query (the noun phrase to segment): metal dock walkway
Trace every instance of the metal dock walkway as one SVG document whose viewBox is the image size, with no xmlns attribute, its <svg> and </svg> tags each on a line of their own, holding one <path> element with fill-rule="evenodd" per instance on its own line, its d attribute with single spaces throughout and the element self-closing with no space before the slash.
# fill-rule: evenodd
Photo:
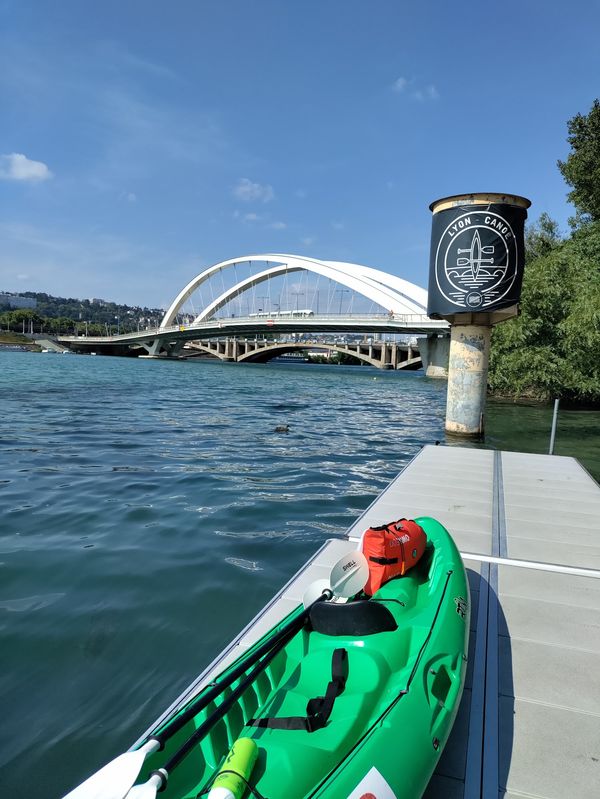
<svg viewBox="0 0 600 799">
<path fill-rule="evenodd" d="M 454 447 L 426 446 L 348 530 L 349 540 L 356 541 L 365 528 L 401 517 L 434 516 L 449 529 L 463 554 L 469 577 L 472 603 L 469 664 L 464 693 L 454 729 L 424 799 L 592 799 L 600 796 L 600 488 L 578 462 L 572 458 Z M 190 688 L 194 692 L 301 601 L 305 587 L 318 578 L 328 576 L 331 565 L 348 550 L 348 541 L 338 539 L 328 542 Z"/>
<path fill-rule="evenodd" d="M 600 795 L 600 520 L 600 489 L 579 463 L 571 458 L 448 447 L 426 447 L 349 531 L 357 535 L 365 525 L 385 521 L 401 509 L 402 515 L 433 515 L 449 528 L 463 553 L 473 553 L 465 562 L 469 574 L 472 600 L 470 663 L 464 696 L 453 732 L 426 795 L 426 799 L 490 798 L 585 799 Z M 505 565 L 507 560 L 529 561 L 529 566 Z M 485 556 L 503 561 L 490 564 Z M 552 571 L 544 564 L 556 564 Z"/>
</svg>

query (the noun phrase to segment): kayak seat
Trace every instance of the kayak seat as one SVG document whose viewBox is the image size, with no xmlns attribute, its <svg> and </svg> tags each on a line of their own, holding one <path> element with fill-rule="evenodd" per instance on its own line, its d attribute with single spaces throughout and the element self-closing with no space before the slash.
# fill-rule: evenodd
<svg viewBox="0 0 600 799">
<path fill-rule="evenodd" d="M 367 600 L 360 600 L 355 602 L 340 604 L 329 602 L 317 602 L 311 609 L 309 619 L 310 627 L 316 632 L 332 636 L 365 636 L 382 632 L 389 632 L 397 629 L 397 625 L 393 615 L 385 605 Z"/>
</svg>

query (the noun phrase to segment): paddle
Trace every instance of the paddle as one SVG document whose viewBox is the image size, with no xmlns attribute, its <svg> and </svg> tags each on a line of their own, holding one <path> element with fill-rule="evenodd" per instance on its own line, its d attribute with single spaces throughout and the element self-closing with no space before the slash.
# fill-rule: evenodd
<svg viewBox="0 0 600 799">
<path fill-rule="evenodd" d="M 68 794 L 62 799 L 123 799 L 139 774 L 147 755 L 156 751 L 194 716 L 207 706 L 264 655 L 276 648 L 273 657 L 288 642 L 288 632 L 291 638 L 303 625 L 314 603 L 329 598 L 333 595 L 348 598 L 358 592 L 367 581 L 368 565 L 362 554 L 352 551 L 338 560 L 331 572 L 328 590 L 326 581 L 318 581 L 319 586 L 318 595 L 311 594 L 310 586 L 304 597 L 304 610 L 245 658 L 219 682 L 193 700 L 183 712 L 173 717 L 159 733 L 150 737 L 139 749 L 122 754 L 109 763 Z M 211 719 L 225 706 L 223 702 L 207 721 Z M 244 680 L 244 690 L 254 678 Z M 271 658 L 258 665 L 266 667 Z M 212 721 L 211 726 L 219 720 L 219 716 Z M 227 712 L 229 705 L 223 710 L 222 715 Z M 146 785 L 157 778 L 153 777 Z"/>
<path fill-rule="evenodd" d="M 147 755 L 159 749 L 160 743 L 153 739 L 144 744 L 140 749 L 122 754 L 110 762 L 64 797 L 64 799 L 123 799 L 129 788 L 136 781 Z"/>
</svg>

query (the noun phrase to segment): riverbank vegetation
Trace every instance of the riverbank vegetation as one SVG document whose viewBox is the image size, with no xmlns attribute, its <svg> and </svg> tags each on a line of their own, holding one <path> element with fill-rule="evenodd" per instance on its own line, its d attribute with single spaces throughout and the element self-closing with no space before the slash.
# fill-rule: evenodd
<svg viewBox="0 0 600 799">
<path fill-rule="evenodd" d="M 489 385 L 492 395 L 546 401 L 557 398 L 573 404 L 600 405 L 600 103 L 597 99 L 587 115 L 578 114 L 568 122 L 570 153 L 566 161 L 557 164 L 571 190 L 568 196 L 575 208 L 575 216 L 570 220 L 571 232 L 561 237 L 556 223 L 545 213 L 528 230 L 526 236 L 526 261 L 519 316 L 494 328 L 490 358 Z"/>
<path fill-rule="evenodd" d="M 35 345 L 29 337 L 21 333 L 5 332 L 0 332 L 0 346 L 19 346 L 27 349 L 36 348 Z"/>
</svg>

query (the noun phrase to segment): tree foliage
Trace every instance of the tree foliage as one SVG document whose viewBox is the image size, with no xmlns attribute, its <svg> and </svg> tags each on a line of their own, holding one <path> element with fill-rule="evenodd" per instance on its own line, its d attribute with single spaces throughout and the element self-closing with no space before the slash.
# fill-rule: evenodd
<svg viewBox="0 0 600 799">
<path fill-rule="evenodd" d="M 528 228 L 525 238 L 526 262 L 520 306 L 521 316 L 494 328 L 490 358 L 489 383 L 492 392 L 499 395 L 544 400 L 559 398 L 575 403 L 600 404 L 600 102 L 595 100 L 588 115 L 578 114 L 567 122 L 571 151 L 566 160 L 558 162 L 559 169 L 572 190 L 568 196 L 575 206 L 576 216 L 571 222 L 574 229 L 567 239 L 561 239 L 557 224 L 546 214 L 541 215 L 538 222 Z"/>
<path fill-rule="evenodd" d="M 136 329 L 138 323 L 151 326 L 158 325 L 164 314 L 163 310 L 137 306 L 129 306 L 108 301 L 57 297 L 40 292 L 22 292 L 21 296 L 36 299 L 37 303 L 35 311 L 42 317 L 48 319 L 56 319 L 60 318 L 74 320 L 72 324 L 78 321 L 99 324 L 104 330 L 106 325 L 115 326 L 118 317 L 120 329 L 131 331 Z M 13 312 L 8 306 L 0 307 L 0 311 Z"/>
<path fill-rule="evenodd" d="M 557 397 L 576 403 L 600 403 L 600 221 L 576 231 L 569 239 L 562 241 L 555 235 L 556 229 L 544 223 L 529 231 L 527 239 L 530 248 L 523 283 L 520 316 L 494 329 L 490 362 L 489 380 L 491 391 L 499 395 L 548 400 Z"/>
<path fill-rule="evenodd" d="M 595 99 L 591 109 L 587 115 L 578 114 L 568 121 L 568 141 L 572 149 L 565 162 L 558 160 L 558 166 L 567 184 L 573 188 L 568 197 L 575 207 L 577 214 L 571 222 L 575 225 L 592 221 L 600 221 L 600 101 Z"/>
</svg>

